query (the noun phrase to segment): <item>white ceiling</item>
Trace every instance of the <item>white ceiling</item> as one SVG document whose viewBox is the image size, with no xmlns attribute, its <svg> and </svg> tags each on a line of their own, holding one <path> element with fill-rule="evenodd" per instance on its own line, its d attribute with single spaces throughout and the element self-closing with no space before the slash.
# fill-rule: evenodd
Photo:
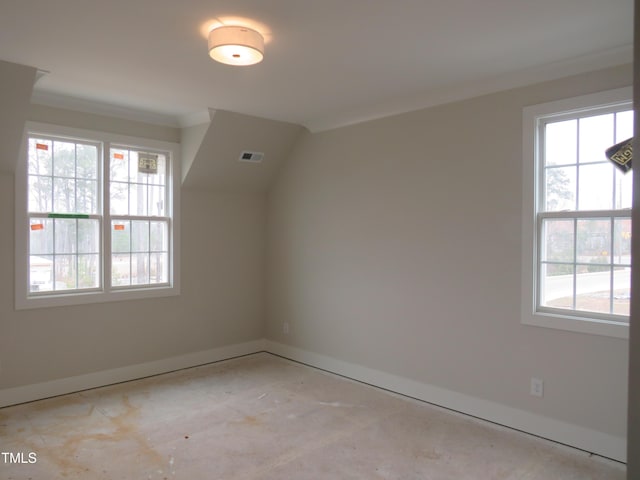
<svg viewBox="0 0 640 480">
<path fill-rule="evenodd" d="M 74 104 L 121 112 L 138 111 L 163 122 L 189 124 L 210 107 L 305 125 L 312 130 L 320 130 L 431 105 L 444 101 L 632 61 L 633 0 L 372 0 L 73 0 L 3 0 L 0 10 L 0 59 L 32 66 L 49 72 L 35 84 L 35 102 Z M 263 33 L 267 42 L 264 62 L 250 67 L 231 67 L 215 63 L 207 55 L 206 28 L 214 22 L 252 26 Z"/>
</svg>

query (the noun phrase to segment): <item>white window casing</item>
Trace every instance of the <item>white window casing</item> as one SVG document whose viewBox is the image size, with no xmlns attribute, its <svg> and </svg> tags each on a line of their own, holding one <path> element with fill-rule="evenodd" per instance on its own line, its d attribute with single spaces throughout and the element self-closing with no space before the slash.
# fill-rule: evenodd
<svg viewBox="0 0 640 480">
<path fill-rule="evenodd" d="M 19 309 L 73 305 L 171 296 L 180 294 L 180 170 L 179 145 L 174 143 L 32 122 L 28 122 L 15 178 L 16 203 L 15 238 L 15 308 Z M 79 196 L 77 184 L 85 181 L 79 173 L 78 146 L 96 147 L 98 151 L 98 166 L 96 197 L 90 202 L 83 198 L 84 207 L 75 203 L 69 212 L 54 205 L 55 195 L 47 206 L 39 209 L 29 205 L 29 179 L 48 179 L 47 175 L 30 173 L 27 159 L 29 138 L 42 138 L 62 144 L 68 139 L 68 145 L 75 143 L 75 173 L 57 175 L 51 167 L 51 183 L 68 181 L 74 185 L 76 200 Z M 133 151 L 136 157 L 147 151 L 153 159 L 157 155 L 166 163 L 158 185 L 142 184 L 135 180 L 122 180 L 119 185 L 131 190 L 135 187 L 146 192 L 144 209 L 139 205 L 136 211 L 112 211 L 110 204 L 110 163 L 113 159 L 112 151 Z M 98 232 L 96 244 L 86 256 L 80 249 L 80 236 L 76 234 L 76 243 L 66 251 L 53 240 L 47 239 L 49 249 L 42 260 L 37 256 L 37 248 L 30 246 L 30 241 L 38 235 L 30 231 L 66 226 L 77 231 L 81 224 Z M 53 262 L 57 257 L 68 257 L 75 262 L 75 288 L 64 285 L 58 289 L 56 273 L 43 275 L 43 279 L 37 279 L 37 262 Z M 141 238 L 148 239 L 146 247 L 134 246 L 131 233 L 127 239 L 130 248 L 112 253 L 113 228 L 124 230 L 125 226 L 166 232 L 160 243 L 151 241 L 152 235 L 142 233 Z M 119 282 L 112 274 L 112 258 L 120 258 L 125 262 L 128 254 L 131 266 L 135 255 L 148 263 L 139 268 L 135 277 L 130 266 L 129 283 Z M 99 263 L 95 280 L 81 282 L 79 273 L 80 257 L 97 256 Z M 30 268 L 30 257 L 35 258 L 36 268 Z M 154 212 L 149 206 L 153 197 L 156 207 Z M 152 275 L 151 259 L 156 261 Z M 38 283 L 46 284 L 40 292 Z M 37 146 L 46 151 L 44 145 Z"/>
<path fill-rule="evenodd" d="M 542 183 L 542 170 L 547 167 L 547 173 L 554 169 L 542 163 L 545 148 L 542 130 L 547 122 L 555 122 L 632 109 L 632 87 L 627 87 L 538 105 L 525 107 L 523 113 L 523 158 L 522 193 L 523 197 L 522 232 L 522 271 L 521 320 L 523 324 L 628 339 L 628 316 L 613 313 L 594 313 L 576 308 L 576 285 L 578 257 L 576 243 L 573 248 L 573 307 L 552 308 L 541 303 L 542 292 L 541 265 L 547 267 L 550 262 L 544 257 L 546 248 L 543 244 L 542 235 L 543 221 L 550 225 L 559 221 L 574 222 L 574 243 L 576 236 L 575 226 L 590 220 L 608 222 L 612 227 L 618 222 L 630 218 L 631 209 L 616 209 L 615 200 L 610 209 L 582 209 L 576 192 L 576 209 L 559 208 L 555 211 L 542 207 L 546 188 Z M 617 273 L 614 267 L 614 252 L 609 248 L 609 262 L 605 268 L 610 267 L 611 286 Z M 580 169 L 586 165 L 576 164 L 577 177 L 575 189 L 579 189 Z M 614 295 L 612 285 L 610 293 L 612 306 Z M 572 263 L 567 261 L 567 268 Z"/>
</svg>

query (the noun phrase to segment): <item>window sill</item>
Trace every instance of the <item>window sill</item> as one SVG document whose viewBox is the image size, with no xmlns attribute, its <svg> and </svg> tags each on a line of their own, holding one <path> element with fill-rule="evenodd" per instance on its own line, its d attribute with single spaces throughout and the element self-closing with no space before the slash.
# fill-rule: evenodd
<svg viewBox="0 0 640 480">
<path fill-rule="evenodd" d="M 101 291 L 97 292 L 76 293 L 65 295 L 48 295 L 36 296 L 25 298 L 16 298 L 15 310 L 19 310 L 67 306 L 81 305 L 119 301 L 139 300 L 146 299 L 176 296 L 180 294 L 180 289 L 176 286 L 164 286 L 160 287 L 156 287 L 125 290 L 115 290 L 108 292 Z"/>
<path fill-rule="evenodd" d="M 527 325 L 581 333 L 605 336 L 624 339 L 629 339 L 629 328 L 628 324 L 620 322 L 605 320 L 600 320 L 589 318 L 557 315 L 559 314 L 543 313 L 538 312 L 536 313 L 523 313 L 522 324 Z"/>
</svg>

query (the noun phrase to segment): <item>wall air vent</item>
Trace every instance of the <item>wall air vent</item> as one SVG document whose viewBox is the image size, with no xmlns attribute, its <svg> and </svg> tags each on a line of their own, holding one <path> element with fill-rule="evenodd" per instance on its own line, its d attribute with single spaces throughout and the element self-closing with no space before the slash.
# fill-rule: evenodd
<svg viewBox="0 0 640 480">
<path fill-rule="evenodd" d="M 265 153 L 259 152 L 244 151 L 240 153 L 239 161 L 244 162 L 258 163 L 262 162 Z"/>
</svg>

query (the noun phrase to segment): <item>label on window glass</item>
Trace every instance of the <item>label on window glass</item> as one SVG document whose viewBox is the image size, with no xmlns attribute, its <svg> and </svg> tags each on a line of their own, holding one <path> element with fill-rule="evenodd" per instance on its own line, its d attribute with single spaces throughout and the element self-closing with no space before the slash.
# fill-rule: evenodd
<svg viewBox="0 0 640 480">
<path fill-rule="evenodd" d="M 43 230 L 44 229 L 44 225 L 42 224 L 33 224 L 29 227 L 31 227 L 31 230 L 35 231 L 39 230 Z"/>
<path fill-rule="evenodd" d="M 633 146 L 633 137 L 608 148 L 605 152 L 606 157 L 625 173 L 632 168 Z"/>
<path fill-rule="evenodd" d="M 138 169 L 139 173 L 157 174 L 157 163 L 158 155 L 152 154 L 142 153 L 138 153 Z"/>
<path fill-rule="evenodd" d="M 113 155 L 114 159 L 124 160 L 124 154 L 120 153 L 114 153 Z"/>
<path fill-rule="evenodd" d="M 41 150 L 49 151 L 48 150 L 48 145 L 46 144 L 37 143 L 36 145 L 36 149 Z"/>
<path fill-rule="evenodd" d="M 114 226 L 114 230 L 122 231 L 125 230 L 125 225 L 121 224 L 115 224 Z"/>
</svg>

